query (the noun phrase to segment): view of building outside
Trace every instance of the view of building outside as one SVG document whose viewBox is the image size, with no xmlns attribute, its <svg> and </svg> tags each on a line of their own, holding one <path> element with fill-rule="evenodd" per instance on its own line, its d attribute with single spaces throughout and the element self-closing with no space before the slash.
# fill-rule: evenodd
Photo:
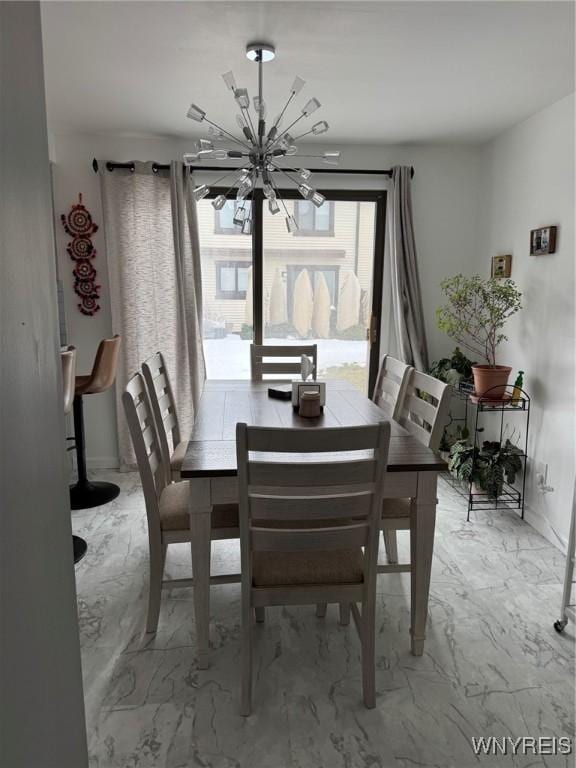
<svg viewBox="0 0 576 768">
<path fill-rule="evenodd" d="M 289 213 L 294 216 L 299 226 L 297 234 L 288 234 L 283 214 L 272 216 L 264 205 L 263 232 L 263 317 L 264 343 L 287 344 L 318 343 L 318 378 L 347 378 L 365 393 L 368 385 L 368 353 L 367 333 L 371 313 L 375 223 L 375 202 L 327 201 L 318 209 L 306 200 L 286 201 Z M 251 237 L 241 234 L 232 221 L 237 203 L 231 200 L 219 211 L 215 211 L 209 199 L 198 202 L 198 213 L 202 262 L 205 349 L 208 376 L 212 378 L 246 378 L 250 376 L 249 347 L 252 340 L 253 321 L 252 306 L 252 260 Z"/>
</svg>

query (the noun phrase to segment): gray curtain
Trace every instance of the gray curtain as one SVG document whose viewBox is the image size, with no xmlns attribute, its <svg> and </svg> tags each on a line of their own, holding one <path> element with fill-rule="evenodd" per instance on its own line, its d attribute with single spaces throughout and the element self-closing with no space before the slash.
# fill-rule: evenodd
<svg viewBox="0 0 576 768">
<path fill-rule="evenodd" d="M 383 306 L 383 330 L 384 352 L 394 355 L 420 370 L 426 370 L 428 366 L 428 354 L 422 300 L 418 274 L 416 249 L 413 222 L 411 194 L 411 168 L 396 166 L 392 170 L 392 175 L 387 197 L 386 226 L 387 231 L 384 274 L 385 278 L 385 292 Z"/>
<path fill-rule="evenodd" d="M 104 225 L 109 273 L 113 331 L 121 334 L 122 340 L 116 390 L 119 455 L 121 468 L 134 467 L 135 460 L 121 402 L 121 394 L 129 378 L 140 369 L 143 361 L 158 350 L 165 356 L 175 395 L 182 434 L 190 430 L 205 378 L 205 365 L 202 342 L 201 273 L 196 210 L 188 174 L 184 175 L 181 163 L 173 162 L 169 171 L 154 172 L 152 163 L 137 163 L 134 171 L 119 169 L 101 172 Z"/>
</svg>

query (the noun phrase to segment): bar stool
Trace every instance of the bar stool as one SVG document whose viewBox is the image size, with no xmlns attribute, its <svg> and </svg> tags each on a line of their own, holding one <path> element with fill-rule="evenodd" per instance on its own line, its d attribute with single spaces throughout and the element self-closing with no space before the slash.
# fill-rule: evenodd
<svg viewBox="0 0 576 768">
<path fill-rule="evenodd" d="M 62 375 L 64 402 L 64 413 L 67 414 L 72 410 L 75 386 L 76 349 L 72 345 L 62 349 L 60 353 L 62 369 Z M 73 543 L 74 564 L 78 563 L 84 556 L 87 550 L 87 544 L 85 540 L 78 536 L 72 535 Z"/>
<path fill-rule="evenodd" d="M 75 377 L 75 392 L 73 404 L 75 440 L 78 474 L 78 480 L 76 484 L 70 487 L 71 509 L 75 510 L 89 508 L 107 503 L 118 496 L 120 489 L 116 484 L 104 482 L 89 481 L 86 472 L 85 437 L 83 411 L 83 395 L 102 393 L 109 389 L 115 381 L 119 349 L 121 339 L 118 334 L 111 338 L 102 340 L 99 344 L 91 374 Z"/>
</svg>

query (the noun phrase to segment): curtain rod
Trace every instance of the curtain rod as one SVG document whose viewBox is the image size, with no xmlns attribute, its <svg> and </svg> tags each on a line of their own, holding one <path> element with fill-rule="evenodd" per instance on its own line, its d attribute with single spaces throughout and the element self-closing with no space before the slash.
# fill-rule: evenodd
<svg viewBox="0 0 576 768">
<path fill-rule="evenodd" d="M 316 168 L 309 168 L 312 172 L 320 174 L 341 174 L 364 175 L 378 175 L 391 177 L 392 173 L 392 169 L 377 170 L 363 169 Z M 235 169 L 229 166 L 199 166 L 188 166 L 192 172 L 196 170 L 212 172 L 234 171 Z M 106 169 L 111 172 L 116 169 L 125 169 L 134 172 L 135 168 L 134 163 L 120 163 L 108 161 L 105 165 Z M 155 174 L 159 171 L 169 170 L 170 166 L 169 164 L 152 163 L 152 170 Z M 97 160 L 94 158 L 92 164 L 93 170 L 97 173 L 99 169 Z M 414 178 L 414 168 L 411 166 L 411 177 Z"/>
</svg>

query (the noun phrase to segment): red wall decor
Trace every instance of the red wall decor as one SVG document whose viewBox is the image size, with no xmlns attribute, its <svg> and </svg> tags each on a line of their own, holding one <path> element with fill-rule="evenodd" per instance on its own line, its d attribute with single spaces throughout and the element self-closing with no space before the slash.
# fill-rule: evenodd
<svg viewBox="0 0 576 768">
<path fill-rule="evenodd" d="M 74 263 L 73 275 L 75 279 L 74 290 L 81 300 L 78 304 L 79 311 L 91 317 L 101 308 L 98 302 L 101 285 L 96 284 L 97 273 L 92 261 L 97 254 L 91 239 L 98 227 L 93 221 L 91 215 L 82 203 L 82 196 L 80 192 L 78 203 L 72 205 L 68 215 L 62 214 L 61 219 L 65 231 L 72 238 L 67 247 L 67 252 Z"/>
</svg>

